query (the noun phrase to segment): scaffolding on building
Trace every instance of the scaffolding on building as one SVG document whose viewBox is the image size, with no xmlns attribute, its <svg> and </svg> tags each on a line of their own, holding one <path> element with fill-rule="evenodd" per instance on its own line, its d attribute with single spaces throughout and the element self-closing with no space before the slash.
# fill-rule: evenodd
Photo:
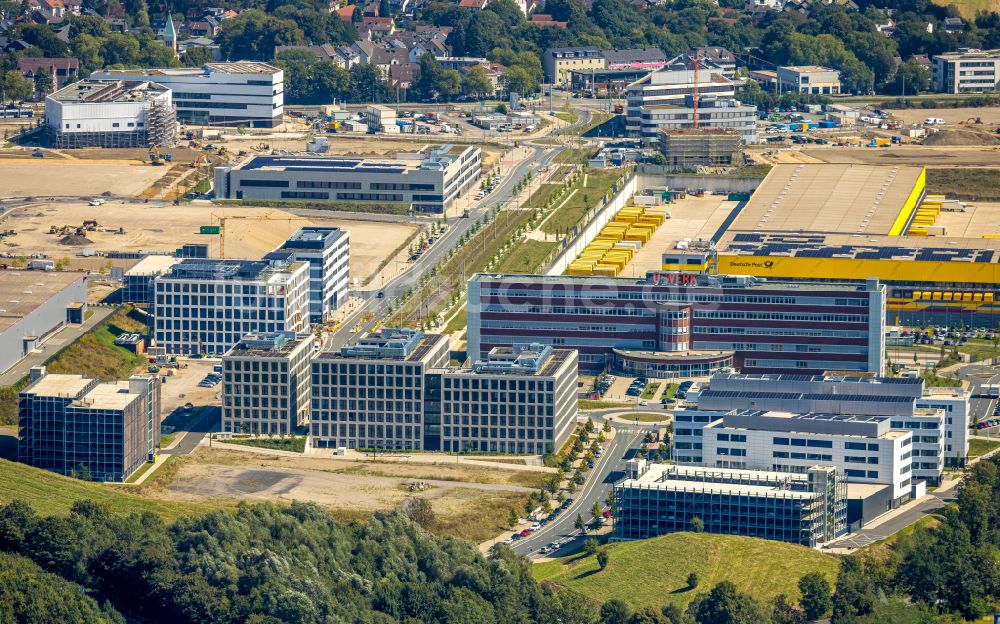
<svg viewBox="0 0 1000 624">
<path fill-rule="evenodd" d="M 146 112 L 147 140 L 147 147 L 157 146 L 161 148 L 173 147 L 177 126 L 175 109 L 159 100 L 154 100 Z"/>
<path fill-rule="evenodd" d="M 666 159 L 666 166 L 680 168 L 694 168 L 700 166 L 731 166 L 738 163 L 738 156 L 742 146 L 741 134 L 731 129 L 715 128 L 703 128 L 701 129 L 660 129 L 660 149 Z"/>
</svg>

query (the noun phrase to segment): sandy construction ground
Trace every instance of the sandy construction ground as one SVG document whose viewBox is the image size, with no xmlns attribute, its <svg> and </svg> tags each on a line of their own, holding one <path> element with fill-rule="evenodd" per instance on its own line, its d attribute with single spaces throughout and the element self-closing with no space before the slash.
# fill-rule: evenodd
<svg viewBox="0 0 1000 624">
<path fill-rule="evenodd" d="M 987 126 L 1000 124 L 1000 107 L 986 107 L 970 108 L 947 108 L 925 109 L 918 108 L 910 109 L 893 109 L 889 111 L 893 117 L 901 120 L 908 125 L 921 123 L 929 117 L 942 118 L 946 124 L 956 124 L 972 119 L 979 119 Z"/>
<path fill-rule="evenodd" d="M 259 258 L 282 242 L 293 232 L 306 225 L 326 225 L 344 228 L 351 232 L 351 275 L 363 280 L 374 272 L 385 257 L 406 241 L 416 228 L 415 224 L 353 220 L 344 218 L 298 217 L 280 210 L 263 208 L 221 207 L 200 203 L 177 206 L 163 202 L 151 201 L 147 204 L 114 202 L 94 207 L 84 203 L 46 204 L 18 209 L 0 222 L 0 227 L 14 229 L 17 234 L 0 240 L 0 251 L 22 256 L 41 251 L 53 258 L 72 257 L 85 247 L 100 251 L 115 250 L 136 251 L 143 250 L 172 251 L 186 243 L 208 243 L 211 257 L 220 257 L 220 236 L 198 234 L 199 225 L 219 225 L 219 217 L 225 217 L 225 256 L 231 258 Z M 48 234 L 50 226 L 80 226 L 85 219 L 97 219 L 99 230 L 85 232 L 89 242 L 76 246 L 61 244 L 59 235 Z M 125 234 L 114 233 L 122 227 Z M 0 173 L 6 166 L 0 162 Z"/>
<path fill-rule="evenodd" d="M 885 165 L 915 165 L 931 167 L 1000 167 L 1000 147 L 954 147 L 895 146 L 881 149 L 862 147 L 811 147 L 801 151 L 797 149 L 782 150 L 775 162 L 819 162 Z"/>
<path fill-rule="evenodd" d="M 433 499 L 463 491 L 479 492 L 484 495 L 529 491 L 525 486 L 502 481 L 505 471 L 493 471 L 473 467 L 408 464 L 387 465 L 369 462 L 349 462 L 286 456 L 271 456 L 200 447 L 193 455 L 186 458 L 169 484 L 158 496 L 173 499 L 305 500 L 354 512 L 366 513 L 396 507 L 403 499 L 416 494 Z M 424 482 L 426 488 L 412 493 L 408 484 L 414 481 Z"/>
<path fill-rule="evenodd" d="M 108 192 L 118 195 L 136 196 L 164 175 L 166 168 L 149 166 L 133 160 L 110 161 L 106 160 L 73 160 L 51 157 L 42 159 L 0 159 L 0 195 L 7 197 L 97 195 Z"/>
</svg>

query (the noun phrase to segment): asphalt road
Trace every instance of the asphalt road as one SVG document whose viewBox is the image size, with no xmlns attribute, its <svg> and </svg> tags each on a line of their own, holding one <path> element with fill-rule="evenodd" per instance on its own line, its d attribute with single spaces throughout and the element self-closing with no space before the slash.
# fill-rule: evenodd
<svg viewBox="0 0 1000 624">
<path fill-rule="evenodd" d="M 537 150 L 531 156 L 520 163 L 507 173 L 494 191 L 469 208 L 469 218 L 449 219 L 449 226 L 445 233 L 405 272 L 380 289 L 376 287 L 356 293 L 366 298 L 365 302 L 345 320 L 337 331 L 328 336 L 323 349 L 336 351 L 349 342 L 357 335 L 371 330 L 377 322 L 386 315 L 390 304 L 397 308 L 396 300 L 412 287 L 415 291 L 421 276 L 437 264 L 458 241 L 479 219 L 496 205 L 510 201 L 515 184 L 530 171 L 534 174 L 550 163 L 562 148 L 550 147 Z M 361 322 L 366 314 L 371 314 L 371 321 Z M 376 298 L 379 291 L 385 293 L 383 298 Z M 361 332 L 351 332 L 359 324 Z"/>
<path fill-rule="evenodd" d="M 173 435 L 182 436 L 178 443 L 169 449 L 160 450 L 162 455 L 187 455 L 194 451 L 205 437 L 208 432 L 216 429 L 221 419 L 221 406 L 205 406 L 199 408 L 189 424 L 178 426 Z"/>
<path fill-rule="evenodd" d="M 517 554 L 531 555 L 551 542 L 578 539 L 582 535 L 574 525 L 578 513 L 587 521 L 591 520 L 594 503 L 599 502 L 603 505 L 614 483 L 621 480 L 624 476 L 625 464 L 639 446 L 645 431 L 635 427 L 615 424 L 616 435 L 608 444 L 604 452 L 580 490 L 573 496 L 574 502 L 555 519 L 530 536 L 510 545 Z"/>
<path fill-rule="evenodd" d="M 923 517 L 935 512 L 949 502 L 953 501 L 955 493 L 953 489 L 940 494 L 932 493 L 934 498 L 921 503 L 903 513 L 889 519 L 874 528 L 864 528 L 846 538 L 839 540 L 828 545 L 829 548 L 860 548 L 889 537 L 918 521 Z"/>
</svg>

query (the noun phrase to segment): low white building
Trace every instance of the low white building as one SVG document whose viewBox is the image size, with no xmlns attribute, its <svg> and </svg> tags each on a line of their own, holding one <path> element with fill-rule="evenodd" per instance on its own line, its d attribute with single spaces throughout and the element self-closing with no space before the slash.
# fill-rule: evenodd
<svg viewBox="0 0 1000 624">
<path fill-rule="evenodd" d="M 47 141 L 55 148 L 107 147 L 147 147 L 153 145 L 168 147 L 173 145 L 177 127 L 173 107 L 171 90 L 163 85 L 147 80 L 80 80 L 47 96 L 45 102 L 45 120 Z"/>
</svg>

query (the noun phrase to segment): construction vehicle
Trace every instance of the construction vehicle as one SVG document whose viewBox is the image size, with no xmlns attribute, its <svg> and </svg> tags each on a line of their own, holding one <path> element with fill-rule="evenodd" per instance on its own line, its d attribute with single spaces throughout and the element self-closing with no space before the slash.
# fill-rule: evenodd
<svg viewBox="0 0 1000 624">
<path fill-rule="evenodd" d="M 162 156 L 158 146 L 154 145 L 150 149 L 149 154 L 150 164 L 154 166 L 160 166 L 164 164 L 165 160 Z"/>
<path fill-rule="evenodd" d="M 192 168 L 209 166 L 211 163 L 209 158 L 206 153 L 201 153 L 191 165 Z"/>
<path fill-rule="evenodd" d="M 962 126 L 973 125 L 980 125 L 983 123 L 980 117 L 971 117 L 966 120 L 958 123 Z"/>
</svg>

